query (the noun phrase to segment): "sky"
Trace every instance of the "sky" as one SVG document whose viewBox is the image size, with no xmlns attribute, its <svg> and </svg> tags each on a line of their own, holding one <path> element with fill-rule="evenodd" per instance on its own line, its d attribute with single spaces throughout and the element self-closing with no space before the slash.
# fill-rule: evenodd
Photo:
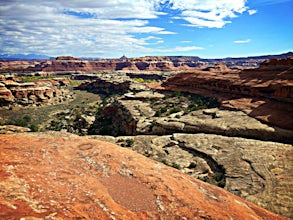
<svg viewBox="0 0 293 220">
<path fill-rule="evenodd" d="M 203 58 L 213 58 L 236 57 L 276 54 L 293 51 L 293 0 L 69 0 L 0 0 L 0 54 L 39 54 L 53 56 L 68 55 L 78 57 L 118 58 L 124 55 L 128 57 L 159 56 L 199 56 Z"/>
</svg>

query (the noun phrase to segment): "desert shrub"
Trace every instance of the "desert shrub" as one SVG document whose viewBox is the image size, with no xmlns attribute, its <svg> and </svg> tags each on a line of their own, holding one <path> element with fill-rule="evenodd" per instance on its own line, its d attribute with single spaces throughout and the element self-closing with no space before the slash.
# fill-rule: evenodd
<svg viewBox="0 0 293 220">
<path fill-rule="evenodd" d="M 144 79 L 142 78 L 133 78 L 133 80 L 139 83 L 144 83 Z"/>
<path fill-rule="evenodd" d="M 176 91 L 174 92 L 173 93 L 173 97 L 180 97 L 181 96 L 181 92 L 180 91 Z"/>
<path fill-rule="evenodd" d="M 171 109 L 169 113 L 171 114 L 175 113 L 180 112 L 180 108 L 179 107 L 175 107 Z"/>
<path fill-rule="evenodd" d="M 161 113 L 163 113 L 167 112 L 167 107 L 163 107 L 160 109 Z"/>
<path fill-rule="evenodd" d="M 166 159 L 163 159 L 161 162 L 166 165 L 169 165 Z"/>
<path fill-rule="evenodd" d="M 213 177 L 214 180 L 218 182 L 222 180 L 224 178 L 224 174 L 220 172 L 216 172 Z"/>
<path fill-rule="evenodd" d="M 156 111 L 154 116 L 156 117 L 160 117 L 162 113 L 161 110 L 158 110 Z"/>
<path fill-rule="evenodd" d="M 181 168 L 181 166 L 176 163 L 174 163 L 173 162 L 172 167 L 177 169 L 180 170 Z"/>
<path fill-rule="evenodd" d="M 37 132 L 39 129 L 40 128 L 36 125 L 33 124 L 28 127 L 32 130 L 30 131 Z"/>
<path fill-rule="evenodd" d="M 134 145 L 134 140 L 132 139 L 126 139 L 126 147 L 132 147 L 133 143 Z"/>
<path fill-rule="evenodd" d="M 195 164 L 197 163 L 191 162 L 189 166 L 187 167 L 191 169 L 196 168 L 197 165 Z"/>
</svg>

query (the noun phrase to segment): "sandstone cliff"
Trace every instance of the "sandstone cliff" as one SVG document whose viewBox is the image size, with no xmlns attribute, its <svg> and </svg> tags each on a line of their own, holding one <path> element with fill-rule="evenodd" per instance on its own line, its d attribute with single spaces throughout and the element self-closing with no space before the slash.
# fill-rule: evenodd
<svg viewBox="0 0 293 220">
<path fill-rule="evenodd" d="M 236 72 L 228 72 L 224 73 L 219 71 L 192 71 L 180 73 L 164 82 L 162 85 L 163 89 L 170 90 L 186 91 L 206 95 L 213 97 L 217 97 L 222 102 L 222 106 L 225 107 L 235 109 L 239 109 L 256 118 L 277 126 L 284 128 L 291 129 L 293 128 L 293 120 L 291 116 L 293 113 L 292 105 L 293 101 L 293 58 L 289 58 L 284 60 L 272 60 L 268 62 L 264 62 L 260 67 L 256 69 L 244 70 L 240 73 Z"/>
<path fill-rule="evenodd" d="M 136 58 L 114 59 L 92 60 L 94 61 L 84 60 L 68 56 L 61 56 L 63 57 L 58 57 L 54 60 L 38 61 L 30 62 L 26 61 L 0 62 L 0 70 L 3 71 L 41 71 L 45 72 L 72 71 L 80 71 L 84 72 L 106 70 L 110 71 L 125 70 L 132 70 L 137 71 L 141 70 L 150 71 L 160 71 L 183 70 L 201 66 L 201 64 L 196 57 L 181 57 L 148 57 Z"/>
<path fill-rule="evenodd" d="M 4 75 L 0 79 L 0 106 L 11 106 L 15 105 L 28 106 L 36 105 L 38 106 L 44 104 L 54 104 L 63 101 L 71 97 L 68 91 L 62 88 L 69 83 L 67 79 L 61 78 L 54 78 L 50 80 L 37 80 L 33 82 L 21 82 L 15 81 L 18 79 L 8 79 Z"/>
<path fill-rule="evenodd" d="M 29 135 L 1 135 L 0 150 L 0 167 L 1 177 L 0 184 L 1 188 L 0 195 L 0 218 L 5 219 L 124 219 L 175 219 L 179 218 L 188 219 L 272 219 L 285 219 L 225 191 L 217 187 L 209 185 L 183 174 L 179 171 L 148 159 L 129 150 L 121 148 L 109 143 L 71 136 L 62 136 L 58 133 L 53 136 L 39 133 Z"/>
</svg>

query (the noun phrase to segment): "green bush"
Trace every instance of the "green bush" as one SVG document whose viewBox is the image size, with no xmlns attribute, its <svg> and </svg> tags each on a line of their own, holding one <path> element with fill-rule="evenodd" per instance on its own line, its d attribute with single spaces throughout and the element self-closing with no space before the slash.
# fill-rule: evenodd
<svg viewBox="0 0 293 220">
<path fill-rule="evenodd" d="M 180 112 L 180 108 L 179 107 L 175 107 L 171 109 L 169 113 L 171 114 L 175 113 Z"/>
<path fill-rule="evenodd" d="M 127 139 L 126 142 L 126 147 L 132 147 L 133 143 L 134 145 L 134 140 L 132 139 Z"/>
<path fill-rule="evenodd" d="M 180 170 L 181 169 L 180 165 L 179 165 L 175 163 L 174 164 L 173 162 L 172 167 L 177 169 Z"/>
</svg>

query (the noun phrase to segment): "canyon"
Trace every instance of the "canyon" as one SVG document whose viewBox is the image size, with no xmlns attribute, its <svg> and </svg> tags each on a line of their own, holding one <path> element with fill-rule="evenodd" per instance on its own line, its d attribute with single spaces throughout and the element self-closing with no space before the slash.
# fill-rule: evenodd
<svg viewBox="0 0 293 220">
<path fill-rule="evenodd" d="M 1 154 L 3 161 L 1 173 L 6 177 L 0 184 L 6 186 L 0 196 L 0 204 L 4 211 L 0 215 L 5 216 L 17 213 L 17 218 L 71 218 L 75 217 L 125 219 L 126 217 L 140 219 L 153 219 L 183 216 L 187 219 L 193 218 L 206 219 L 280 219 L 284 218 L 261 209 L 264 208 L 292 219 L 292 198 L 293 138 L 292 104 L 293 98 L 293 58 L 262 60 L 258 67 L 235 66 L 227 61 L 208 65 L 197 57 L 167 57 L 123 58 L 116 60 L 87 61 L 67 56 L 48 61 L 31 61 L 30 66 L 16 71 L 9 70 L 1 76 L 0 93 L 0 117 L 3 122 L 0 131 L 3 142 Z M 47 115 L 37 133 L 28 132 L 35 129 L 18 127 L 9 123 L 9 117 L 17 118 L 18 112 L 27 112 L 20 117 L 31 117 L 31 123 L 35 121 L 36 115 L 28 115 L 29 111 Z M 118 188 L 119 184 L 125 184 L 145 193 L 150 203 L 141 201 L 141 195 L 134 192 L 133 200 L 122 196 L 129 193 Z M 70 198 L 66 203 L 60 186 L 66 186 L 66 193 L 70 193 Z M 29 166 L 21 155 L 28 155 L 33 162 Z M 223 193 L 236 199 L 232 200 L 219 197 Z M 7 195 L 15 188 L 14 200 Z M 79 185 L 85 178 L 89 181 L 83 186 Z M 41 176 L 48 182 L 39 180 L 35 176 Z M 55 190 L 59 196 L 54 196 L 51 191 Z M 253 208 L 251 202 L 261 207 Z M 27 169 L 27 175 L 20 174 Z M 49 170 L 57 166 L 57 171 Z M 79 137 L 70 133 L 76 134 L 87 137 Z M 47 132 L 52 129 L 59 132 Z M 204 195 L 210 198 L 215 202 L 208 200 Z M 12 148 L 17 153 L 12 154 Z M 181 185 L 185 187 L 176 190 Z"/>
<path fill-rule="evenodd" d="M 267 61 L 261 64 L 259 68 L 246 70 L 240 72 L 200 71 L 199 70 L 179 73 L 179 74 L 169 79 L 161 85 L 162 89 L 177 91 L 185 91 L 215 97 L 217 97 L 221 102 L 222 107 L 241 110 L 253 117 L 279 127 L 290 129 L 293 127 L 293 121 L 291 116 L 293 112 L 292 106 L 293 98 L 293 68 L 293 58 L 287 58 L 289 59 Z"/>
</svg>

